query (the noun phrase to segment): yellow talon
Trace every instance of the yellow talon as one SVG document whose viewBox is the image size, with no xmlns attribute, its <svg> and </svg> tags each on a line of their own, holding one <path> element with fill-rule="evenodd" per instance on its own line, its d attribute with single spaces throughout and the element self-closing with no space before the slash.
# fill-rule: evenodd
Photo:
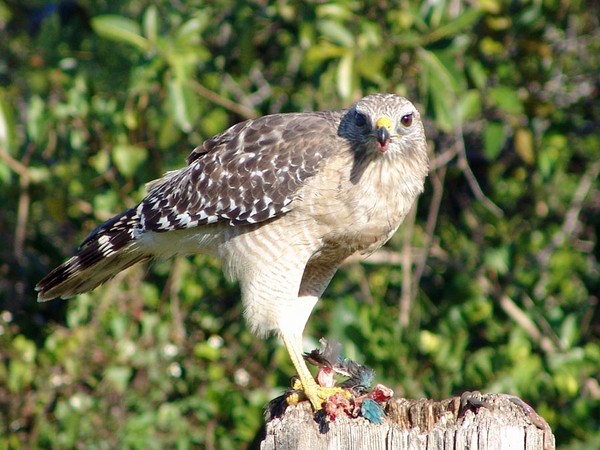
<svg viewBox="0 0 600 450">
<path fill-rule="evenodd" d="M 304 400 L 309 399 L 315 411 L 322 409 L 324 403 L 333 395 L 340 393 L 347 399 L 351 399 L 351 393 L 348 391 L 340 387 L 324 387 L 320 386 L 315 383 L 304 388 L 300 379 L 295 379 L 292 386 L 293 391 L 286 396 L 286 402 L 290 405 L 294 405 Z"/>
<path fill-rule="evenodd" d="M 287 404 L 290 405 L 295 405 L 306 399 L 302 392 L 290 392 L 285 398 Z"/>
</svg>

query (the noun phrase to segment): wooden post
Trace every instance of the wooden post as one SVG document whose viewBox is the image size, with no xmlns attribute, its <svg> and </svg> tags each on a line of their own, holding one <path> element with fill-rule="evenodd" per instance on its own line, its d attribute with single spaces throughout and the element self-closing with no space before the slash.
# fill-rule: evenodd
<svg viewBox="0 0 600 450">
<path fill-rule="evenodd" d="M 517 397 L 501 394 L 483 394 L 472 392 L 441 401 L 426 400 L 391 399 L 386 406 L 386 420 L 380 424 L 374 424 L 361 417 L 355 418 L 340 415 L 334 422 L 327 419 L 316 420 L 308 402 L 289 407 L 280 417 L 270 419 L 266 424 L 266 435 L 261 444 L 261 450 L 360 450 L 457 450 L 461 449 L 478 450 L 555 450 L 554 437 L 546 422 L 532 408 Z"/>
</svg>

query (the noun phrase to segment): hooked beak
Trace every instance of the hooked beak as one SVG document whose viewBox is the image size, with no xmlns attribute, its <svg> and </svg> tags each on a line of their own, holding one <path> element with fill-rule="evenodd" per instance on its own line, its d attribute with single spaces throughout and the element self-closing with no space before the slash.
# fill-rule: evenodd
<svg viewBox="0 0 600 450">
<path fill-rule="evenodd" d="M 376 138 L 378 145 L 378 149 L 382 152 L 386 151 L 391 138 L 390 129 L 391 131 L 391 121 L 388 117 L 384 116 L 377 120 L 376 125 Z"/>
</svg>

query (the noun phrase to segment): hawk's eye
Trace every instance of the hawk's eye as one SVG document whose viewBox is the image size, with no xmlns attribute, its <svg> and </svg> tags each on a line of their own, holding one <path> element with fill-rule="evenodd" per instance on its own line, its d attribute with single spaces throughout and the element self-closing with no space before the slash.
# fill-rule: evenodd
<svg viewBox="0 0 600 450">
<path fill-rule="evenodd" d="M 401 124 L 405 127 L 409 127 L 412 125 L 413 119 L 413 114 L 411 113 L 409 114 L 407 114 L 401 117 Z"/>
<path fill-rule="evenodd" d="M 354 116 L 355 122 L 357 126 L 361 127 L 365 125 L 367 120 L 365 115 L 357 111 L 356 111 Z"/>
</svg>

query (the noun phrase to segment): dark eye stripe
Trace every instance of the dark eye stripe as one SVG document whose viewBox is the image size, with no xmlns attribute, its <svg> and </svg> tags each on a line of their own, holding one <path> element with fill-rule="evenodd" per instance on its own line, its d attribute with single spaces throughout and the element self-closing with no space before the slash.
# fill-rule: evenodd
<svg viewBox="0 0 600 450">
<path fill-rule="evenodd" d="M 356 125 L 361 127 L 365 125 L 366 123 L 366 119 L 365 115 L 357 111 L 355 113 L 355 121 Z"/>
</svg>

